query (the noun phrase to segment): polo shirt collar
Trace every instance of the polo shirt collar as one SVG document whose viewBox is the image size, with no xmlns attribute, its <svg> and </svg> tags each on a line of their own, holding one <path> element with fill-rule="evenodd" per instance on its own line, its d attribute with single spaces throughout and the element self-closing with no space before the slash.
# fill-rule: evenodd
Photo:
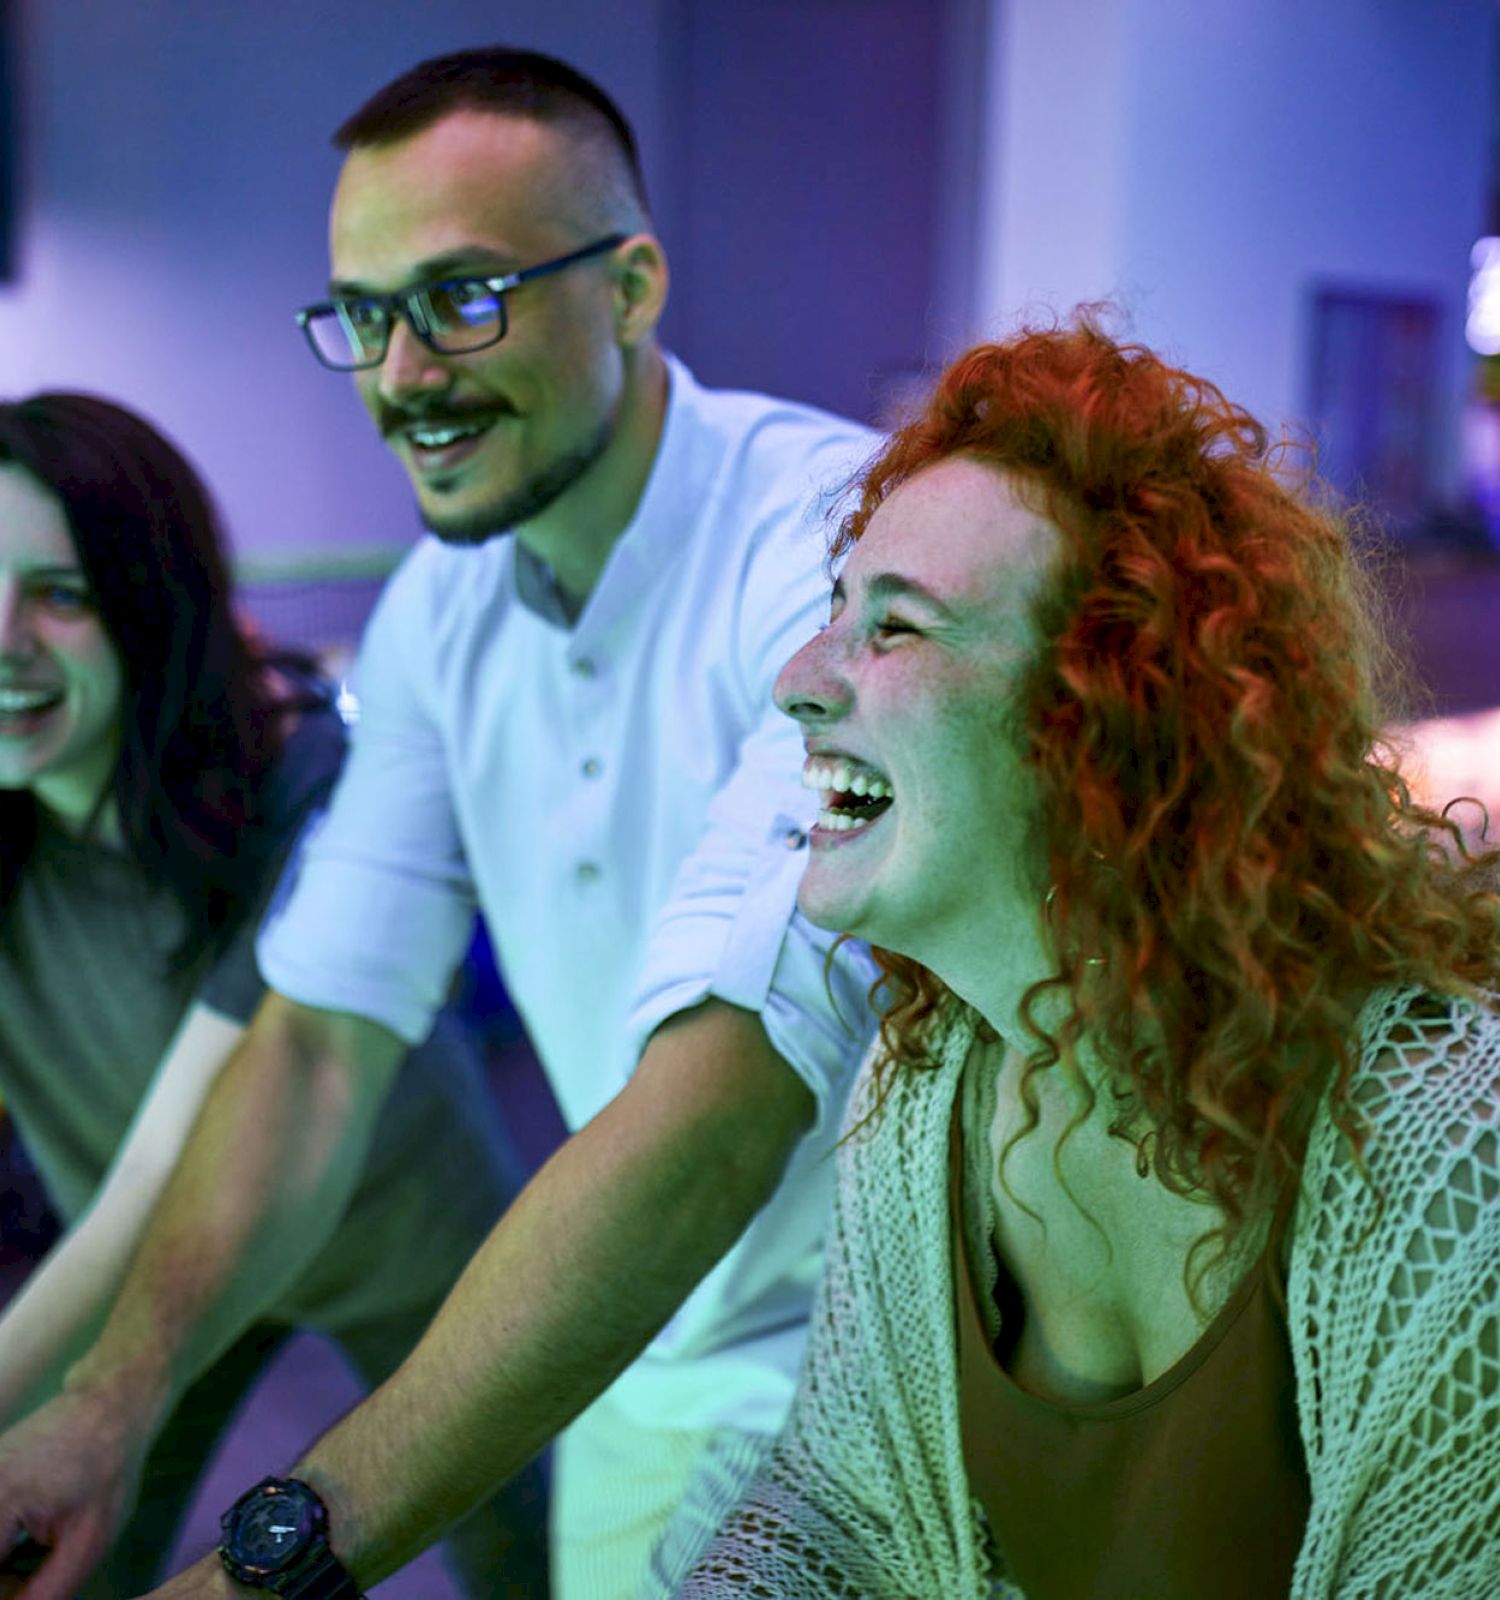
<svg viewBox="0 0 1500 1600">
<path fill-rule="evenodd" d="M 692 424 L 700 389 L 687 367 L 667 352 L 668 399 L 660 442 L 635 514 L 620 535 L 581 614 L 571 622 L 551 568 L 517 540 L 513 541 L 517 598 L 541 619 L 575 634 L 575 644 L 611 625 L 675 558 L 695 517 L 695 508 L 713 463 L 696 461 L 699 431 Z"/>
</svg>

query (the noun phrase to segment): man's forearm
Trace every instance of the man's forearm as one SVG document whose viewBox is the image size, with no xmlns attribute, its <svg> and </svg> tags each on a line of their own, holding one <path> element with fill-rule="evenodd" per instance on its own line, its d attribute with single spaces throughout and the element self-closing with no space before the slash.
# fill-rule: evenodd
<svg viewBox="0 0 1500 1600">
<path fill-rule="evenodd" d="M 758 1039 L 740 1070 L 780 1076 L 772 1092 L 686 1105 L 681 1072 L 653 1067 L 650 1051 L 629 1088 L 556 1154 L 522 1194 L 479 1252 L 416 1351 L 387 1383 L 313 1448 L 300 1469 L 330 1503 L 335 1547 L 366 1588 L 411 1558 L 535 1453 L 629 1364 L 738 1235 L 774 1188 L 793 1143 L 811 1115 L 811 1098 L 767 1045 L 755 1017 L 718 1006 L 707 1020 L 693 1013 L 669 1044 L 696 1056 L 700 1074 L 730 1069 L 711 1048 L 737 1048 L 748 1027 Z"/>
<path fill-rule="evenodd" d="M 400 1049 L 371 1043 L 370 1025 L 311 1013 L 272 994 L 210 1091 L 142 1239 L 99 1340 L 68 1374 L 67 1385 L 112 1394 L 135 1427 L 151 1431 L 184 1387 L 303 1270 L 331 1233 L 359 1175 L 372 1126 Z M 346 1047 L 352 1037 L 363 1051 Z"/>
</svg>

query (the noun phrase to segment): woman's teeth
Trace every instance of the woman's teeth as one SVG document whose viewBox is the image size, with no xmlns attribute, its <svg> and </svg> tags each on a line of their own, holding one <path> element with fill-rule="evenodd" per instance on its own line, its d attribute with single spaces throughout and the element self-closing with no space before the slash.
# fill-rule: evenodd
<svg viewBox="0 0 1500 1600">
<path fill-rule="evenodd" d="M 62 699 L 61 691 L 46 689 L 11 689 L 0 689 L 0 715 L 17 715 L 38 711 Z"/>
<path fill-rule="evenodd" d="M 852 795 L 872 799 L 888 799 L 892 797 L 891 785 L 881 776 L 869 770 L 856 767 L 848 760 L 813 757 L 805 765 L 802 776 L 803 787 L 840 795 Z"/>
<path fill-rule="evenodd" d="M 817 824 L 820 828 L 832 831 L 848 831 L 861 829 L 870 826 L 886 808 L 872 809 L 863 814 L 835 811 L 826 808 L 819 810 Z"/>
<path fill-rule="evenodd" d="M 813 756 L 805 765 L 802 777 L 804 787 L 816 790 L 825 796 L 818 818 L 818 827 L 830 831 L 854 831 L 868 826 L 888 809 L 894 801 L 891 786 L 883 776 L 843 758 Z"/>
</svg>

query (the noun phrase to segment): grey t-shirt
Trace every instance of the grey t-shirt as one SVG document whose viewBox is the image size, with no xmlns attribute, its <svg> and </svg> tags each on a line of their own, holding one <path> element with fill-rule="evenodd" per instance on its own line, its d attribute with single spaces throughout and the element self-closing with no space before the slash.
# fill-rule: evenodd
<svg viewBox="0 0 1500 1600">
<path fill-rule="evenodd" d="M 11 904 L 0 915 L 0 1092 L 59 1212 L 71 1223 L 88 1204 L 124 1137 L 186 1009 L 196 1000 L 237 1021 L 248 1021 L 264 990 L 253 953 L 257 926 L 300 831 L 328 799 L 343 757 L 343 730 L 331 707 L 306 711 L 268 779 L 262 832 L 242 843 L 266 863 L 259 894 L 247 905 L 220 956 L 174 971 L 171 957 L 185 923 L 176 901 L 126 855 L 99 844 L 79 842 L 44 822 Z M 443 1294 L 509 1196 L 495 1116 L 474 1052 L 448 1021 L 410 1056 L 376 1128 L 362 1181 L 342 1226 L 276 1314 L 333 1330 Z"/>
</svg>

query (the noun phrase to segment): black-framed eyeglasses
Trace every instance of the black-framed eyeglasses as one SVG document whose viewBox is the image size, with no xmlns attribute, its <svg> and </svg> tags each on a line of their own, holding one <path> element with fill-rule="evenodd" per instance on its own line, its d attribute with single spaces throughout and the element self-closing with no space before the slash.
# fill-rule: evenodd
<svg viewBox="0 0 1500 1600">
<path fill-rule="evenodd" d="M 332 370 L 350 371 L 377 367 L 385 358 L 395 317 L 403 316 L 415 335 L 434 352 L 451 355 L 472 353 L 499 342 L 508 330 L 505 295 L 522 284 L 616 248 L 627 236 L 617 232 L 559 257 L 506 275 L 449 277 L 388 295 L 343 296 L 298 310 L 295 317 L 318 361 Z"/>
</svg>

